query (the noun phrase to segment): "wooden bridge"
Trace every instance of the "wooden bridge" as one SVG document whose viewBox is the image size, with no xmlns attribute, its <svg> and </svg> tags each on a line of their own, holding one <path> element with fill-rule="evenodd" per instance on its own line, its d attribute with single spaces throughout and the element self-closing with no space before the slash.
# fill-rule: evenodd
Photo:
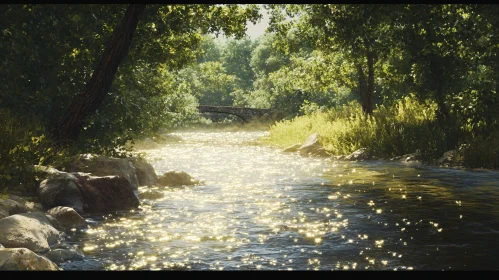
<svg viewBox="0 0 499 280">
<path fill-rule="evenodd" d="M 248 108 L 244 107 L 220 106 L 215 106 L 201 105 L 197 107 L 200 113 L 209 113 L 207 112 L 229 114 L 237 116 L 243 120 L 244 122 L 248 122 L 253 119 L 266 120 L 276 120 L 281 118 L 280 111 L 273 109 Z"/>
</svg>

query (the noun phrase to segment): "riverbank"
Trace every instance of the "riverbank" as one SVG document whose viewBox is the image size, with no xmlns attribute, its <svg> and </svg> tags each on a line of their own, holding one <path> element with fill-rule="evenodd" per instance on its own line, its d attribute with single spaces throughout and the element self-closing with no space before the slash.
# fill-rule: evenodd
<svg viewBox="0 0 499 280">
<path fill-rule="evenodd" d="M 59 264 L 82 260 L 85 256 L 81 249 L 68 243 L 67 236 L 75 231 L 88 228 L 87 216 L 92 215 L 100 215 L 137 209 L 141 199 L 161 198 L 161 193 L 156 190 L 160 187 L 195 185 L 201 183 L 184 172 L 170 171 L 158 176 L 152 166 L 142 158 L 114 158 L 88 154 L 77 156 L 67 167 L 67 172 L 44 166 L 33 166 L 41 182 L 35 194 L 23 195 L 17 191 L 0 196 L 0 270 L 60 270 Z"/>
<path fill-rule="evenodd" d="M 308 115 L 295 117 L 294 119 L 278 122 L 270 127 L 268 137 L 263 138 L 261 142 L 280 149 L 285 149 L 294 145 L 303 144 L 312 134 L 317 133 L 324 150 L 324 154 L 340 159 L 362 149 L 370 157 L 389 160 L 403 157 L 405 155 L 412 155 L 425 164 L 437 166 L 461 166 L 474 169 L 478 168 L 495 170 L 499 169 L 499 152 L 498 137 L 493 133 L 485 137 L 471 137 L 472 133 L 465 126 L 460 127 L 455 123 L 448 122 L 448 126 L 439 125 L 436 115 L 436 105 L 431 103 L 421 103 L 413 97 L 407 97 L 389 107 L 380 107 L 370 116 L 365 115 L 358 103 L 351 103 L 338 108 L 325 111 L 317 111 Z"/>
</svg>

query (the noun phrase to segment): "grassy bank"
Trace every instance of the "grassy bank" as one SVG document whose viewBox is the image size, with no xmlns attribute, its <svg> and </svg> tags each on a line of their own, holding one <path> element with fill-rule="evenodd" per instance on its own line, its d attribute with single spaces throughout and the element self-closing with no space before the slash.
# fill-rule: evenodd
<svg viewBox="0 0 499 280">
<path fill-rule="evenodd" d="M 319 111 L 289 120 L 279 122 L 269 128 L 270 135 L 262 141 L 275 146 L 281 148 L 304 142 L 307 137 L 316 132 L 320 135 L 320 139 L 327 151 L 333 155 L 344 155 L 349 154 L 360 148 L 365 148 L 373 155 L 379 158 L 389 158 L 415 152 L 419 153 L 425 163 L 432 163 L 446 151 L 457 148 L 460 144 L 465 144 L 468 148 L 464 155 L 465 167 L 498 168 L 499 160 L 498 156 L 499 152 L 496 137 L 469 140 L 463 130 L 454 119 L 443 125 L 438 123 L 436 115 L 437 105 L 429 102 L 421 103 L 413 96 L 409 96 L 388 106 L 379 106 L 370 117 L 365 115 L 357 101 L 325 111 Z"/>
</svg>

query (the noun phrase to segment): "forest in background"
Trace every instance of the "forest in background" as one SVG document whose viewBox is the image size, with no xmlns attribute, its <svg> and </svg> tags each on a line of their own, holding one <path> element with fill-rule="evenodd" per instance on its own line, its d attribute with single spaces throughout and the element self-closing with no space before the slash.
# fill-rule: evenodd
<svg viewBox="0 0 499 280">
<path fill-rule="evenodd" d="M 126 157 L 130 152 L 124 144 L 195 124 L 211 123 L 197 112 L 196 105 L 219 105 L 279 109 L 286 118 L 270 127 L 271 136 L 268 142 L 283 147 L 303 140 L 313 131 L 320 131 L 327 150 L 333 154 L 345 154 L 364 146 L 379 158 L 418 152 L 429 162 L 449 150 L 462 148 L 466 167 L 499 168 L 499 97 L 498 92 L 499 6 L 480 4 L 351 4 L 269 4 L 270 26 L 265 35 L 254 41 L 245 36 L 245 24 L 259 20 L 261 7 L 254 5 L 219 5 L 197 4 L 173 5 L 147 5 L 140 15 L 128 52 L 121 62 L 102 103 L 85 118 L 77 139 L 68 145 L 58 145 L 53 132 L 74 98 L 86 87 L 106 48 L 128 9 L 129 5 L 89 4 L 68 5 L 4 4 L 0 6 L 0 116 L 4 121 L 0 126 L 0 191 L 10 188 L 29 189 L 33 182 L 32 165 L 56 165 L 79 153 L 95 153 Z M 226 34 L 228 40 L 218 40 L 214 34 Z"/>
</svg>

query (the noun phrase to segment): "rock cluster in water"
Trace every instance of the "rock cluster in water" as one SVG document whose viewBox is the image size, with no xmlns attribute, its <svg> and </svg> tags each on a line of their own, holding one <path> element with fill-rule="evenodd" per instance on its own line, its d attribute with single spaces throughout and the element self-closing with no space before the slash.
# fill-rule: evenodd
<svg viewBox="0 0 499 280">
<path fill-rule="evenodd" d="M 65 233 L 87 227 L 87 223 L 83 216 L 91 214 L 103 214 L 115 211 L 133 209 L 139 207 L 139 199 L 157 199 L 163 196 L 157 187 L 194 185 L 200 182 L 184 172 L 170 171 L 158 177 L 153 167 L 148 162 L 141 158 L 129 158 L 121 159 L 89 154 L 85 154 L 76 157 L 67 168 L 68 172 L 61 171 L 51 167 L 35 166 L 42 178 L 36 197 L 25 197 L 10 195 L 6 198 L 0 198 L 0 270 L 61 270 L 57 264 L 69 261 L 83 260 L 84 255 L 80 250 L 65 243 Z"/>
<path fill-rule="evenodd" d="M 325 149 L 320 141 L 318 133 L 314 133 L 308 137 L 303 144 L 297 143 L 282 150 L 282 152 L 288 153 L 289 152 L 296 152 L 303 156 L 311 156 L 330 157 L 335 160 L 356 161 L 372 160 L 377 159 L 365 148 L 361 148 L 348 155 L 330 155 Z M 461 167 L 463 163 L 462 158 L 463 148 L 446 152 L 436 161 L 436 165 L 443 167 Z M 421 162 L 421 155 L 417 153 L 413 153 L 387 159 L 392 161 L 411 162 Z"/>
</svg>

